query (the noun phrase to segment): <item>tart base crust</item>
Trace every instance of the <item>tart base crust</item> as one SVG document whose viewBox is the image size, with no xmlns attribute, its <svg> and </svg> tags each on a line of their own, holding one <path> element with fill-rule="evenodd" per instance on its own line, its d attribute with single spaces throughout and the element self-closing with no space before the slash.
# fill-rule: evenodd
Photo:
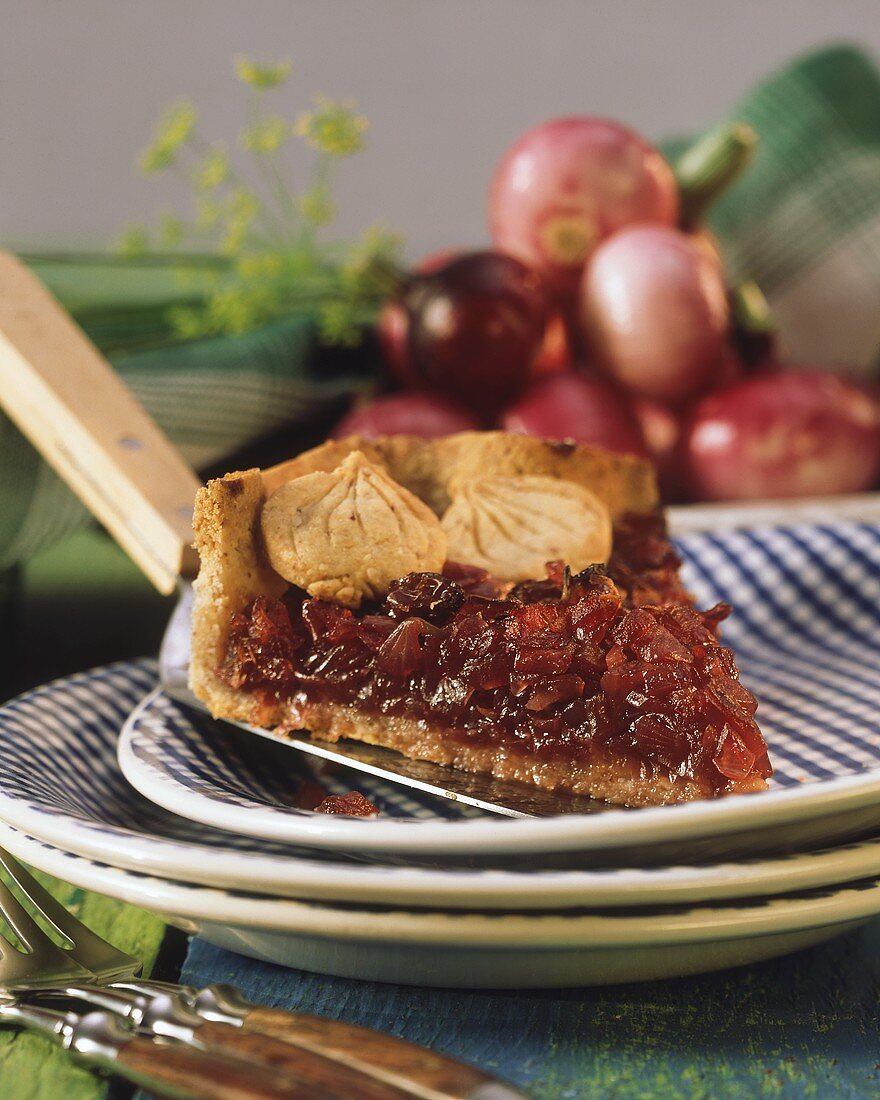
<svg viewBox="0 0 880 1100">
<path fill-rule="evenodd" d="M 502 780 L 519 782 L 548 791 L 560 789 L 629 807 L 670 804 L 717 797 L 719 793 L 750 793 L 766 789 L 767 783 L 757 776 L 736 784 L 732 783 L 722 792 L 690 779 L 659 771 L 652 772 L 632 761 L 610 751 L 600 756 L 596 750 L 549 759 L 518 748 L 516 744 L 480 744 L 478 739 L 425 721 L 396 716 L 366 714 L 356 708 L 337 703 L 305 702 L 300 699 L 266 709 L 254 701 L 236 719 L 256 725 L 308 730 L 313 738 L 332 743 L 346 738 L 394 750 L 409 758 L 450 766 L 463 771 L 488 774 Z"/>
</svg>

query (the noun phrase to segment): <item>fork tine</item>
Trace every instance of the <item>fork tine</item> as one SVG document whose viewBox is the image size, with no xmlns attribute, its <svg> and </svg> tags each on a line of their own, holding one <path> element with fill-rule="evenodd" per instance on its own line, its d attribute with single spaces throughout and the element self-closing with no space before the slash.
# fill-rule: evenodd
<svg viewBox="0 0 880 1100">
<path fill-rule="evenodd" d="M 27 951 L 32 953 L 41 942 L 47 938 L 46 934 L 24 908 L 5 883 L 0 880 L 0 915 L 22 943 Z"/>
<path fill-rule="evenodd" d="M 82 967 L 64 950 L 56 945 L 30 916 L 6 885 L 0 881 L 0 914 L 19 939 L 28 949 L 27 953 L 14 947 L 7 937 L 0 933 L 0 990 L 21 986 L 34 987 L 44 985 L 52 985 L 92 976 L 91 972 Z"/>
<path fill-rule="evenodd" d="M 73 942 L 72 938 L 61 925 L 66 923 L 67 912 L 51 896 L 23 867 L 2 849 L 0 849 L 0 866 L 37 908 L 62 939 L 72 946 Z"/>
<path fill-rule="evenodd" d="M 80 968 L 103 980 L 136 975 L 140 970 L 140 963 L 96 934 L 63 907 L 25 868 L 4 849 L 0 848 L 0 865 L 26 895 L 62 938 L 70 944 L 70 949 L 66 953 Z M 45 933 L 32 921 L 38 935 L 45 938 Z M 20 934 L 14 924 L 10 921 L 13 928 Z"/>
</svg>

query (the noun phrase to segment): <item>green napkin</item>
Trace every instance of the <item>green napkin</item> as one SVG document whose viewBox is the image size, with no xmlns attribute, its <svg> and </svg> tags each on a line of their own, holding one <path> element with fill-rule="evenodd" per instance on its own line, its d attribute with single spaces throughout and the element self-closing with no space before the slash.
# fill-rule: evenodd
<svg viewBox="0 0 880 1100">
<path fill-rule="evenodd" d="M 732 278 L 756 278 L 778 317 L 784 351 L 798 360 L 848 365 L 867 373 L 877 368 L 880 328 L 880 77 L 869 59 L 852 47 L 823 49 L 786 67 L 748 94 L 727 116 L 750 122 L 760 134 L 760 148 L 753 164 L 711 211 L 710 223 L 726 249 Z M 42 262 L 35 268 L 114 363 L 134 392 L 193 465 L 204 469 L 285 424 L 291 424 L 291 453 L 297 448 L 297 425 L 308 423 L 332 400 L 363 385 L 373 366 L 365 359 L 362 374 L 330 374 L 316 366 L 312 323 L 298 316 L 246 335 L 169 344 L 163 314 L 167 304 L 185 295 L 166 267 L 127 269 L 124 264 L 84 265 Z M 13 566 L 87 522 L 85 512 L 11 425 L 0 417 L 0 569 Z M 104 307 L 122 303 L 138 307 L 130 320 Z M 198 279 L 184 293 L 198 297 Z"/>
<path fill-rule="evenodd" d="M 851 46 L 835 46 L 798 60 L 750 92 L 725 117 L 750 122 L 760 137 L 754 162 L 711 210 L 708 220 L 724 246 L 733 279 L 754 278 L 766 294 L 778 322 L 784 352 L 798 362 L 847 366 L 865 373 L 877 373 L 880 350 L 880 75 L 870 59 Z"/>
</svg>

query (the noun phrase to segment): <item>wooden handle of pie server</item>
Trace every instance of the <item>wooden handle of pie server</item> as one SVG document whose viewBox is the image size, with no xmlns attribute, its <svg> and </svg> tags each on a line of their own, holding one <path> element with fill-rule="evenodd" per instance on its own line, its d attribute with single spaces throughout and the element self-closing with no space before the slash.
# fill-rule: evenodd
<svg viewBox="0 0 880 1100">
<path fill-rule="evenodd" d="M 0 251 L 0 406 L 160 591 L 170 594 L 180 576 L 194 575 L 197 560 L 192 545 L 192 508 L 199 479 L 67 313 L 23 263 L 7 252 Z"/>
</svg>

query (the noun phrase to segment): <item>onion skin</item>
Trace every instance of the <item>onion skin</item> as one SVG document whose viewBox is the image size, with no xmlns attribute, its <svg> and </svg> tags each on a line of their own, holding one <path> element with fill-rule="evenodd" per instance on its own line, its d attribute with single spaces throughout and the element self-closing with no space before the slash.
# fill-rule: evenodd
<svg viewBox="0 0 880 1100">
<path fill-rule="evenodd" d="M 554 313 L 549 320 L 541 347 L 536 358 L 531 365 L 530 374 L 535 378 L 573 370 L 575 366 L 571 344 L 571 338 L 564 317 L 559 313 Z"/>
<path fill-rule="evenodd" d="M 634 395 L 675 404 L 683 403 L 709 386 L 714 368 L 722 357 L 729 325 L 729 307 L 723 273 L 704 246 L 679 230 L 658 226 L 637 226 L 622 230 L 597 249 L 585 271 L 580 290 L 579 315 L 582 335 L 594 359 L 610 377 Z"/>
<path fill-rule="evenodd" d="M 664 500 L 677 500 L 681 494 L 680 454 L 681 418 L 677 411 L 659 402 L 644 398 L 634 398 L 630 404 L 641 428 L 648 451 L 657 468 L 658 478 Z"/>
<path fill-rule="evenodd" d="M 495 251 L 484 250 L 462 254 L 434 272 L 413 275 L 400 300 L 408 313 L 408 351 L 412 366 L 425 386 L 448 395 L 485 417 L 493 416 L 521 390 L 541 349 L 550 315 L 548 293 L 540 276 L 514 257 Z"/>
<path fill-rule="evenodd" d="M 395 434 L 408 434 L 424 438 L 433 438 L 462 431 L 477 430 L 482 426 L 470 412 L 437 395 L 424 392 L 411 392 L 378 397 L 352 408 L 336 425 L 330 434 L 330 438 L 342 438 L 352 435 L 374 438 Z"/>
<path fill-rule="evenodd" d="M 774 499 L 854 493 L 872 488 L 880 476 L 880 400 L 865 386 L 848 382 L 829 371 L 801 369 L 791 372 L 753 376 L 705 396 L 693 410 L 684 429 L 681 448 L 685 486 L 693 499 L 711 501 Z"/>
<path fill-rule="evenodd" d="M 398 381 L 407 386 L 416 385 L 418 381 L 409 356 L 408 343 L 408 318 L 404 307 L 394 299 L 383 304 L 376 322 L 376 332 L 384 361 L 390 372 Z"/>
<path fill-rule="evenodd" d="M 610 451 L 648 457 L 648 451 L 636 418 L 619 392 L 605 381 L 568 373 L 541 379 L 532 383 L 514 404 L 507 409 L 500 419 L 499 427 L 507 431 L 559 440 L 568 439 L 605 448 Z"/>
<path fill-rule="evenodd" d="M 614 122 L 590 117 L 567 117 L 546 122 L 526 132 L 506 151 L 491 180 L 489 199 L 489 226 L 493 244 L 538 270 L 564 303 L 574 298 L 584 263 L 599 242 L 624 226 L 636 223 L 657 223 L 670 226 L 677 224 L 679 208 L 678 188 L 671 168 L 656 150 L 635 133 Z"/>
<path fill-rule="evenodd" d="M 724 347 L 720 356 L 714 365 L 711 374 L 711 389 L 718 389 L 728 386 L 745 377 L 747 373 L 756 373 L 755 369 L 748 371 L 742 357 L 737 353 L 736 349 L 728 345 Z"/>
<path fill-rule="evenodd" d="M 405 308 L 399 301 L 392 299 L 385 302 L 380 311 L 376 324 L 376 331 L 383 357 L 393 376 L 406 387 L 417 387 L 419 383 L 418 374 L 411 360 L 408 344 L 409 319 Z M 417 263 L 413 271 L 424 274 L 438 270 L 461 253 L 464 249 L 441 249 L 428 254 Z"/>
</svg>

